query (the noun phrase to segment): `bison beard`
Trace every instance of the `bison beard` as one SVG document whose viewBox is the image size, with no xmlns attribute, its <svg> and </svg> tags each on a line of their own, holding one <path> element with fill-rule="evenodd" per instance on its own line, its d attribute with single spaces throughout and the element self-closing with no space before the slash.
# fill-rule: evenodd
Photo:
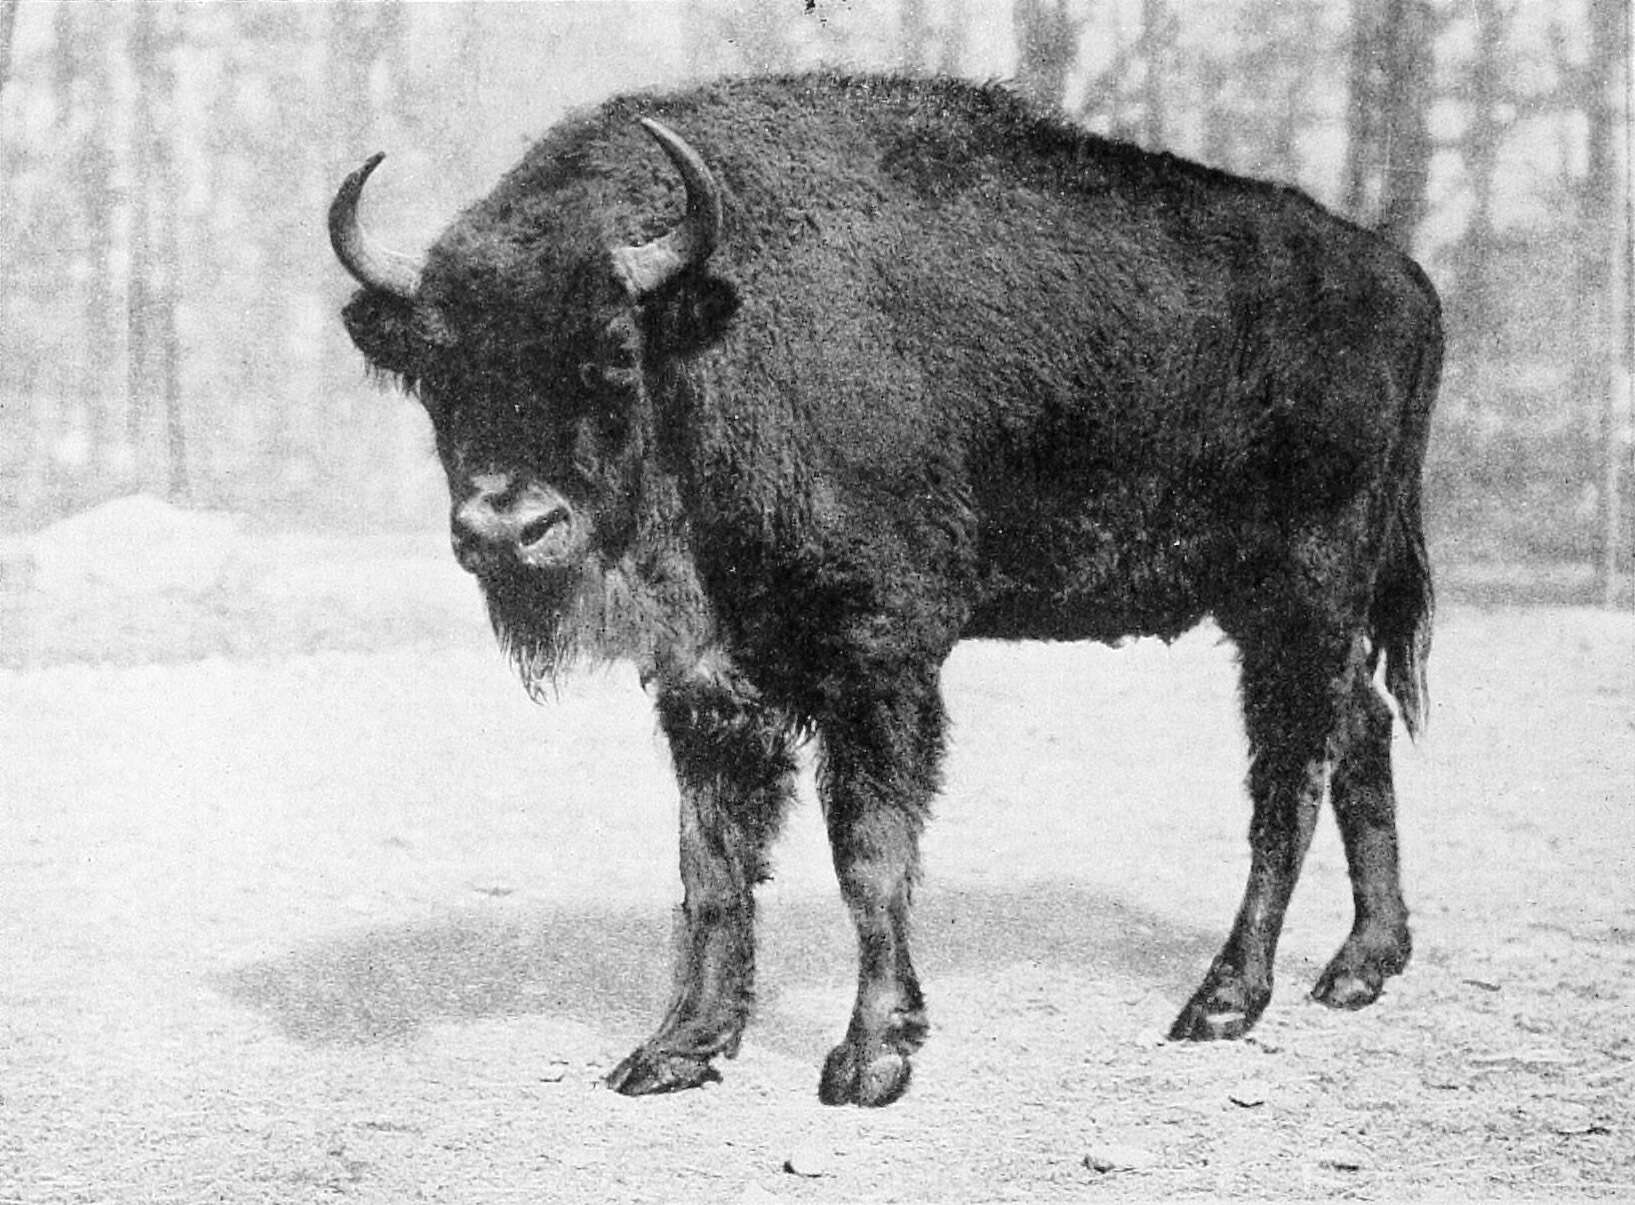
<svg viewBox="0 0 1635 1205">
<path fill-rule="evenodd" d="M 677 984 L 662 1022 L 607 1078 L 623 1094 L 670 1092 L 720 1078 L 712 1062 L 736 1052 L 754 997 L 754 891 L 795 787 L 797 741 L 818 740 L 818 789 L 838 881 L 858 935 L 859 977 L 849 1028 L 825 1060 L 818 1091 L 825 1103 L 887 1104 L 903 1093 L 929 1023 L 909 947 L 920 832 L 939 784 L 946 729 L 939 670 L 959 640 L 1172 638 L 1209 616 L 1239 649 L 1251 805 L 1249 877 L 1231 933 L 1169 1031 L 1174 1039 L 1239 1038 L 1269 1004 L 1281 925 L 1322 803 L 1333 806 L 1352 884 L 1353 926 L 1311 993 L 1336 1009 L 1372 1004 L 1412 951 L 1400 882 L 1391 758 L 1394 696 L 1411 736 L 1421 721 L 1433 594 L 1420 517 L 1421 472 L 1442 355 L 1440 303 L 1422 270 L 1398 250 L 1298 193 L 1108 141 L 1034 112 L 1002 89 L 938 80 L 808 74 L 615 99 L 554 129 L 416 265 L 373 247 L 356 220 L 372 159 L 340 187 L 329 218 L 336 255 L 363 287 L 343 316 L 370 364 L 413 385 L 432 416 L 453 495 L 457 548 L 479 574 L 495 632 L 535 698 L 583 661 L 633 660 L 653 694 L 680 788 L 682 911 Z"/>
<path fill-rule="evenodd" d="M 572 567 L 544 572 L 521 567 L 485 572 L 479 579 L 494 633 L 530 696 L 538 702 L 554 694 L 562 676 L 579 666 L 625 660 L 647 671 L 660 654 L 658 646 L 698 623 L 681 590 L 663 590 L 650 581 L 633 556 L 609 566 L 594 552 Z"/>
</svg>

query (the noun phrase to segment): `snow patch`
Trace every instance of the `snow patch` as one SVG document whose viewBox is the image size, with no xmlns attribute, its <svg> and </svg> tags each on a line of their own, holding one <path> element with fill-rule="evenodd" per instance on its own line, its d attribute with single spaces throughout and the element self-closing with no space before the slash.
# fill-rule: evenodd
<svg viewBox="0 0 1635 1205">
<path fill-rule="evenodd" d="M 238 518 L 227 514 L 185 510 L 148 495 L 137 495 L 113 500 L 52 525 L 33 537 L 34 585 L 48 594 L 70 593 L 91 584 L 109 587 L 121 595 L 134 596 L 171 592 L 202 593 L 214 589 L 222 580 L 240 537 Z"/>
</svg>

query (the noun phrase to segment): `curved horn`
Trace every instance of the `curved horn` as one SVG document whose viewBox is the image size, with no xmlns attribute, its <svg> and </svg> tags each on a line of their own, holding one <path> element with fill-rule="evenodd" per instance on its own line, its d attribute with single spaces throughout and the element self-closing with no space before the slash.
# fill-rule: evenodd
<svg viewBox="0 0 1635 1205">
<path fill-rule="evenodd" d="M 421 274 L 420 265 L 411 257 L 380 248 L 367 237 L 358 220 L 357 207 L 365 182 L 385 156 L 377 152 L 344 180 L 331 203 L 328 216 L 329 233 L 334 252 L 347 271 L 364 287 L 413 302 L 418 291 Z"/>
<path fill-rule="evenodd" d="M 631 297 L 639 298 L 655 291 L 689 268 L 701 264 L 710 256 L 719 240 L 724 219 L 720 189 L 702 157 L 681 137 L 657 121 L 644 117 L 639 123 L 657 141 L 683 179 L 686 190 L 686 212 L 682 221 L 666 234 L 643 245 L 617 248 L 612 252 L 616 270 Z"/>
</svg>

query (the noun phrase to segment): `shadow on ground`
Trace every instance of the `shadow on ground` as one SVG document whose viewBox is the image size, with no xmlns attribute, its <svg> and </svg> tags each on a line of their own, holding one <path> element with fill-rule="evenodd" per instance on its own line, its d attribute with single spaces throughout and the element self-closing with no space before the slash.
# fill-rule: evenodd
<svg viewBox="0 0 1635 1205">
<path fill-rule="evenodd" d="M 269 1016 L 291 1039 L 313 1044 L 372 1043 L 406 1039 L 431 1022 L 545 1014 L 597 1026 L 641 1031 L 657 1021 L 668 999 L 673 921 L 669 911 L 654 907 L 608 910 L 540 907 L 460 913 L 422 923 L 367 931 L 228 972 L 218 985 L 231 999 Z M 1182 1002 L 1212 956 L 1220 936 L 1183 928 L 1103 895 L 1064 884 L 1036 884 L 1014 893 L 946 888 L 924 893 L 916 912 L 916 960 L 924 977 L 984 976 L 1030 961 L 1095 978 L 1136 978 Z M 776 901 L 761 917 L 757 1039 L 802 1056 L 824 1048 L 826 1034 L 778 1007 L 781 995 L 801 987 L 848 985 L 855 974 L 855 946 L 839 900 L 816 898 Z"/>
</svg>

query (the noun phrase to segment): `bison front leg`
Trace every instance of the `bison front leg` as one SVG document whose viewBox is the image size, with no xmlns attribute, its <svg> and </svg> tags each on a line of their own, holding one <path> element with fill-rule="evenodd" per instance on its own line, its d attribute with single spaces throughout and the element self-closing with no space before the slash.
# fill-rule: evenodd
<svg viewBox="0 0 1635 1205">
<path fill-rule="evenodd" d="M 852 713 L 823 727 L 824 757 L 820 788 L 838 881 L 858 932 L 860 966 L 856 1001 L 845 1039 L 827 1056 L 818 1091 L 824 1104 L 886 1105 L 899 1098 L 908 1087 L 911 1070 L 909 1056 L 923 1044 L 929 1026 L 908 945 L 911 896 L 918 869 L 918 844 L 942 756 L 944 715 L 934 682 L 899 699 L 853 700 Z"/>
<path fill-rule="evenodd" d="M 753 1002 L 754 886 L 766 877 L 766 848 L 777 830 L 792 795 L 795 769 L 789 728 L 759 704 L 744 683 L 728 674 L 696 674 L 680 682 L 660 683 L 658 701 L 659 720 L 668 738 L 680 788 L 680 857 L 683 888 L 676 983 L 671 1004 L 656 1032 L 607 1076 L 609 1085 L 627 1096 L 674 1091 L 721 1079 L 711 1062 L 716 1055 L 735 1056 Z"/>
</svg>

